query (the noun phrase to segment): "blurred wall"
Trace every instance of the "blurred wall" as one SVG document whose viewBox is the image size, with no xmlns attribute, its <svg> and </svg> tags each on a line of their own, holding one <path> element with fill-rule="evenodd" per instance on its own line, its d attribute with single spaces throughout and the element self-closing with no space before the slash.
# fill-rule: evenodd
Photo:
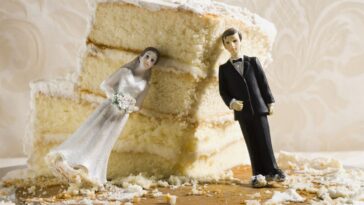
<svg viewBox="0 0 364 205">
<path fill-rule="evenodd" d="M 276 24 L 278 33 L 273 50 L 274 62 L 265 70 L 276 100 L 275 114 L 270 118 L 272 137 L 275 151 L 283 150 L 292 151 L 323 151 L 364 150 L 364 8 L 364 1 L 333 0 L 277 0 L 273 1 L 267 0 L 223 0 L 231 4 L 243 6 Z M 41 78 L 51 78 L 63 76 L 76 68 L 78 48 L 85 42 L 86 26 L 89 10 L 86 0 L 30 0 L 0 0 L 0 157 L 22 156 L 22 140 L 28 119 L 29 101 L 29 81 Z"/>
</svg>

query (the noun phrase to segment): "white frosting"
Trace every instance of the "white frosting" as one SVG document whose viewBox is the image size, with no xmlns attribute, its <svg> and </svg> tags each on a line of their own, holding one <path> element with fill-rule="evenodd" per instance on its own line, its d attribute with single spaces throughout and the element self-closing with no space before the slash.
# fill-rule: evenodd
<svg viewBox="0 0 364 205">
<path fill-rule="evenodd" d="M 57 79 L 51 79 L 49 80 L 45 79 L 34 81 L 30 83 L 31 95 L 36 95 L 37 93 L 41 93 L 52 96 L 58 96 L 73 97 L 74 95 L 74 90 L 75 86 L 73 82 L 70 80 L 66 78 L 59 78 Z"/>
<path fill-rule="evenodd" d="M 82 62 L 86 55 L 87 55 L 88 51 L 87 41 L 87 37 L 91 31 L 92 27 L 94 23 L 96 7 L 93 0 L 89 0 L 91 1 L 85 1 L 87 2 L 88 10 L 90 11 L 90 15 L 88 17 L 87 21 L 87 25 L 84 39 L 84 43 L 80 47 L 78 51 L 77 64 L 76 70 L 68 75 L 67 78 L 69 79 L 76 84 L 79 80 L 80 75 L 82 70 Z"/>
</svg>

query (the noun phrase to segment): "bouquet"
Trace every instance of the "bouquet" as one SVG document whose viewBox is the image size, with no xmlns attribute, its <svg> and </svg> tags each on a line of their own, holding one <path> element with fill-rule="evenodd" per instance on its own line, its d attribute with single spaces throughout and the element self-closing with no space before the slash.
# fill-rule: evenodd
<svg viewBox="0 0 364 205">
<path fill-rule="evenodd" d="M 116 105 L 116 106 L 120 111 L 124 111 L 128 113 L 130 113 L 138 110 L 136 106 L 135 107 L 136 99 L 131 96 L 127 94 L 118 93 L 114 93 L 111 98 L 112 100 L 112 104 Z"/>
</svg>

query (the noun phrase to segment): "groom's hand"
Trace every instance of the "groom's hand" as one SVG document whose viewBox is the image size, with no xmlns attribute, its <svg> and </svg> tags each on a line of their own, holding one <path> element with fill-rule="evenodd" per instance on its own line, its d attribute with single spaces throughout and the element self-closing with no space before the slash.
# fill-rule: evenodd
<svg viewBox="0 0 364 205">
<path fill-rule="evenodd" d="M 243 101 L 234 100 L 236 101 L 232 102 L 231 107 L 233 110 L 237 111 L 241 111 L 243 108 Z"/>
<path fill-rule="evenodd" d="M 268 115 L 272 115 L 274 112 L 274 104 L 272 103 L 270 104 L 268 104 Z"/>
</svg>

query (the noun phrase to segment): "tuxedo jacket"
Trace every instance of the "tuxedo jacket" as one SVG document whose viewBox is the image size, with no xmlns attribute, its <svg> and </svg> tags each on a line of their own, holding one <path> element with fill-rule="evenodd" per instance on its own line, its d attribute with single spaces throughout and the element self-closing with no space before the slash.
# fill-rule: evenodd
<svg viewBox="0 0 364 205">
<path fill-rule="evenodd" d="M 252 57 L 244 56 L 244 72 L 242 77 L 232 64 L 229 59 L 225 64 L 219 66 L 219 88 L 220 94 L 225 104 L 229 107 L 230 103 L 233 98 L 244 102 L 244 106 L 242 111 L 234 111 L 235 120 L 238 120 L 247 115 L 250 109 L 252 114 L 268 114 L 268 109 L 267 105 L 274 102 L 274 99 L 271 92 L 265 75 L 261 65 L 259 61 L 256 57 Z"/>
</svg>

